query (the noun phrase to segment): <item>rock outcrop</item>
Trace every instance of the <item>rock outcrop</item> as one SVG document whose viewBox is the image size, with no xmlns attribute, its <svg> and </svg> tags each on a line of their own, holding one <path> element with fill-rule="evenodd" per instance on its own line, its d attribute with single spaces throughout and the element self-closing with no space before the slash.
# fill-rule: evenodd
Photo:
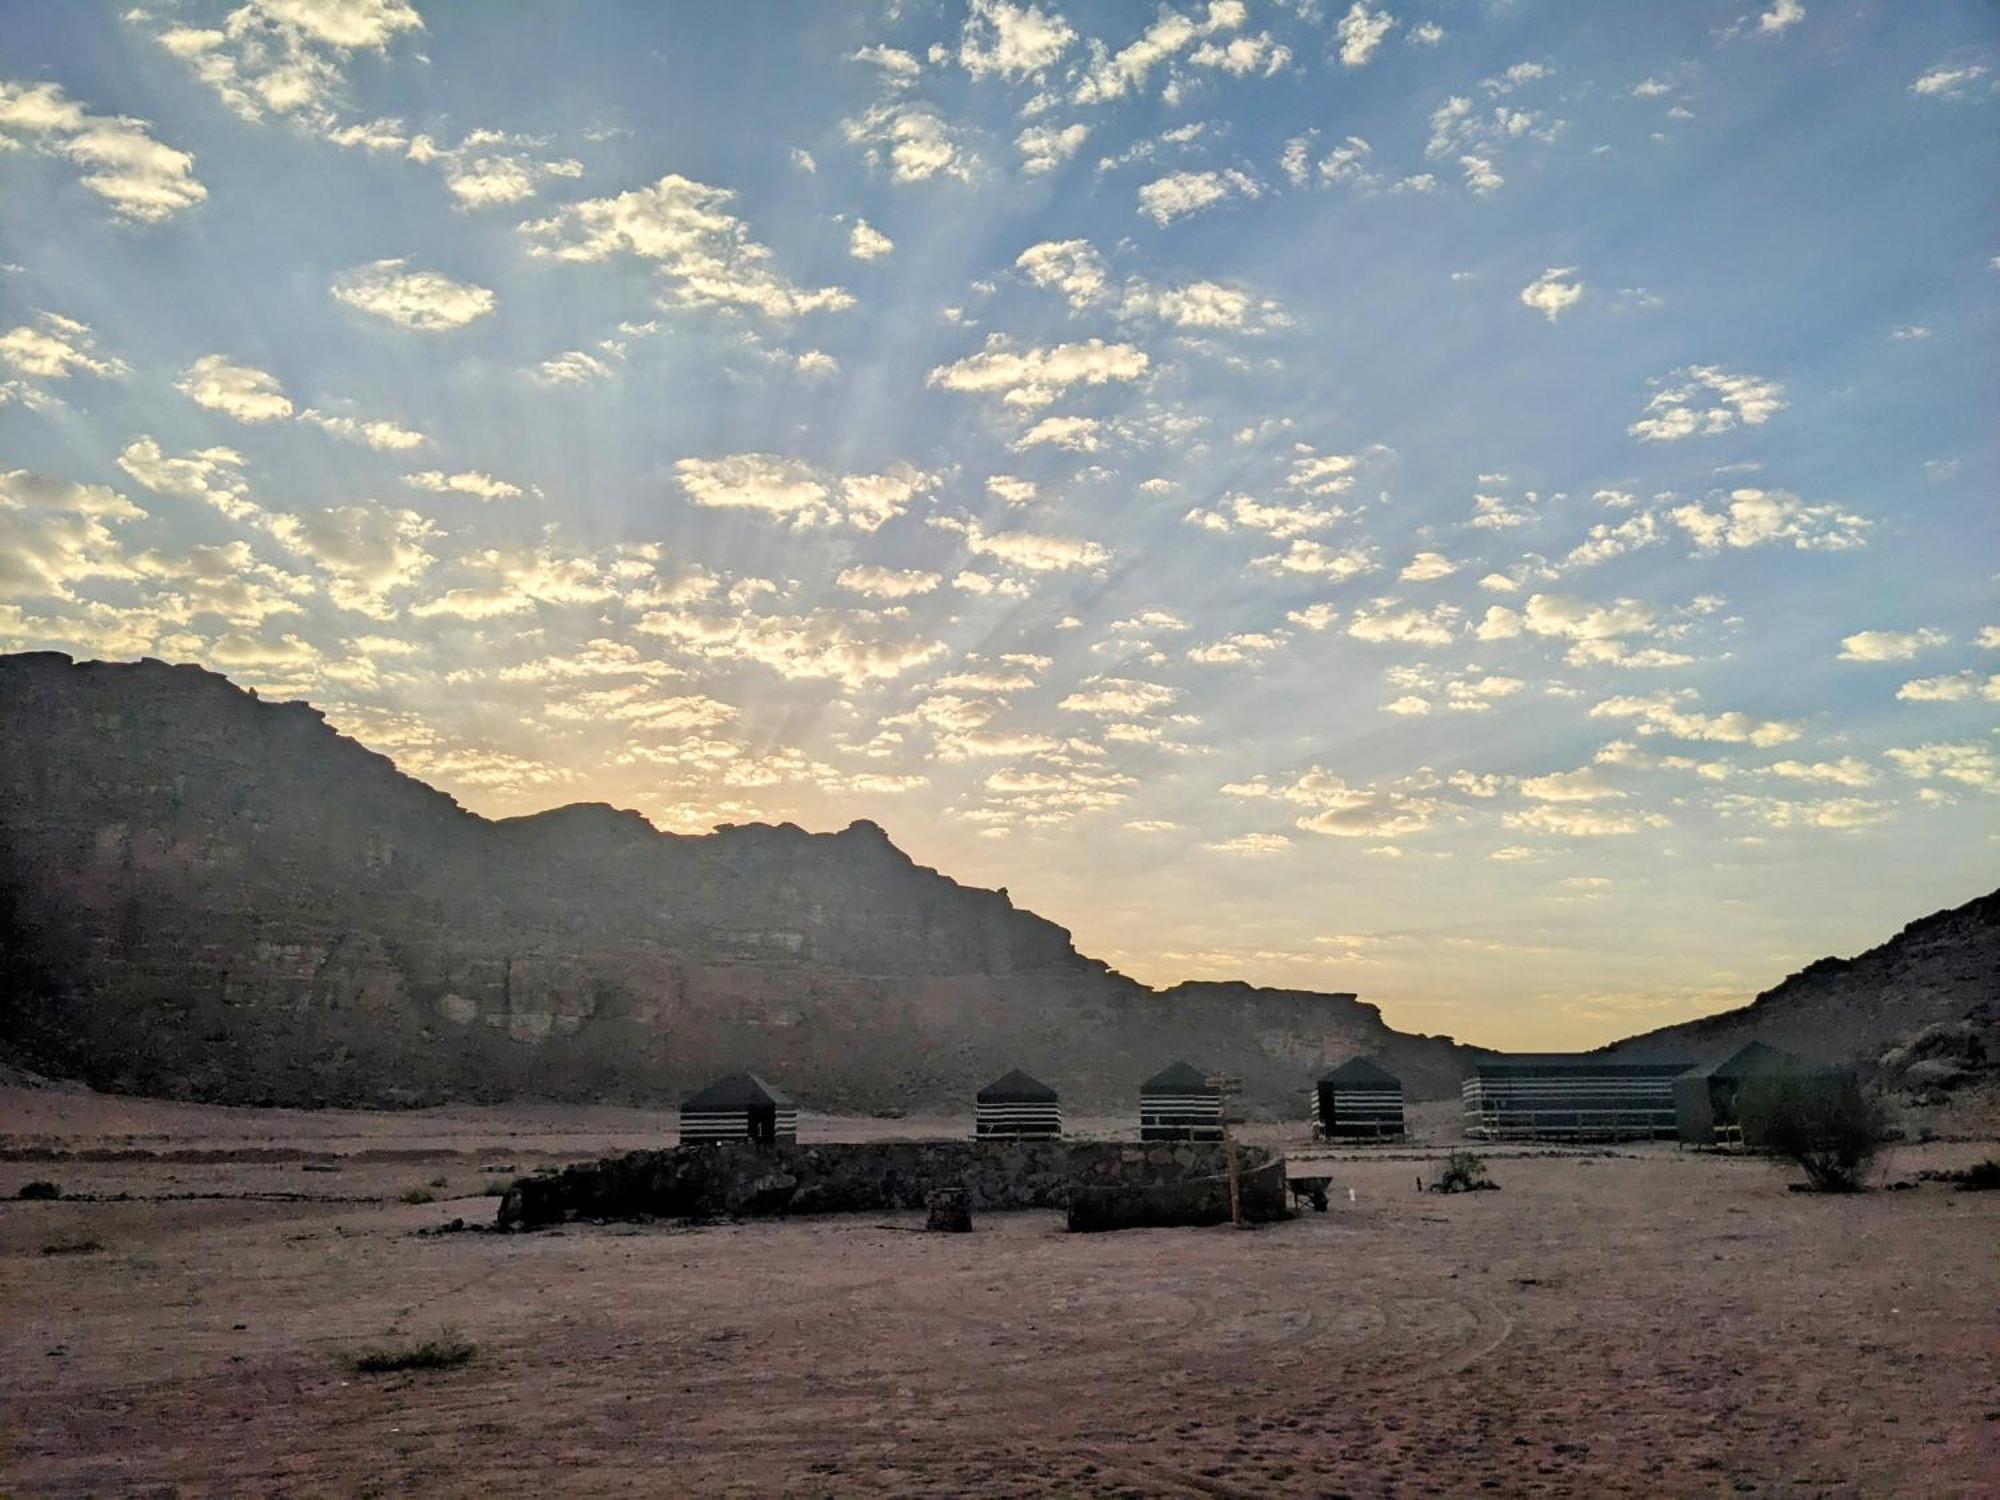
<svg viewBox="0 0 2000 1500">
<path fill-rule="evenodd" d="M 1078 953 L 1062 927 L 911 862 L 873 822 L 815 835 L 791 825 L 723 827 L 704 837 L 661 834 L 636 814 L 590 804 L 491 822 L 334 731 L 305 703 L 268 703 L 192 665 L 79 663 L 54 652 L 0 657 L 0 1047 L 13 1062 L 111 1089 L 222 1102 L 365 1105 L 508 1098 L 674 1100 L 720 1073 L 746 1067 L 779 1081 L 810 1110 L 968 1109 L 974 1088 L 1018 1064 L 1058 1087 L 1069 1110 L 1133 1110 L 1136 1082 L 1176 1055 L 1244 1076 L 1250 1105 L 1295 1116 L 1316 1073 L 1357 1053 L 1381 1056 L 1416 1098 L 1452 1094 L 1473 1053 L 1448 1039 L 1399 1034 L 1356 997 L 1198 983 L 1156 993 Z"/>
<path fill-rule="evenodd" d="M 1873 1065 L 1886 1052 L 1930 1028 L 1968 1023 L 2000 997 L 2000 890 L 1910 923 L 1890 940 L 1851 959 L 1821 958 L 1755 998 L 1748 1006 L 1629 1038 L 1607 1050 L 1634 1056 L 1721 1058 L 1750 1040 L 1759 1040 L 1824 1063 Z"/>
</svg>

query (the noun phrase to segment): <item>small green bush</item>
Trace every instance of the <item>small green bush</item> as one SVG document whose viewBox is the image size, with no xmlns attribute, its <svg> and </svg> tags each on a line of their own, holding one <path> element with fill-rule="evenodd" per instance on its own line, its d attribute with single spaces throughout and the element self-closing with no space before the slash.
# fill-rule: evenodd
<svg viewBox="0 0 2000 1500">
<path fill-rule="evenodd" d="M 1497 1185 L 1488 1178 L 1486 1159 L 1470 1151 L 1454 1151 L 1448 1158 L 1443 1172 L 1430 1190 L 1442 1193 L 1497 1190 Z"/>
<path fill-rule="evenodd" d="M 16 1195 L 19 1200 L 40 1201 L 60 1200 L 63 1190 L 55 1183 L 44 1180 L 33 1180 L 20 1187 Z"/>
<path fill-rule="evenodd" d="M 56 1242 L 42 1246 L 40 1253 L 45 1256 L 79 1255 L 96 1253 L 104 1248 L 101 1242 L 94 1239 Z"/>
<path fill-rule="evenodd" d="M 2000 1158 L 1989 1158 L 1950 1176 L 1958 1191 L 2000 1191 Z"/>
<path fill-rule="evenodd" d="M 1737 1108 L 1746 1143 L 1795 1165 L 1805 1173 L 1809 1190 L 1825 1193 L 1853 1193 L 1863 1190 L 1870 1167 L 1890 1137 L 1886 1117 L 1880 1098 L 1862 1092 L 1851 1076 L 1834 1073 L 1777 1076 L 1747 1080 L 1739 1094 Z"/>
<path fill-rule="evenodd" d="M 469 1362 L 477 1351 L 475 1345 L 461 1339 L 451 1330 L 446 1330 L 440 1337 L 407 1347 L 369 1350 L 356 1357 L 352 1364 L 358 1373 L 373 1374 L 456 1368 Z"/>
<path fill-rule="evenodd" d="M 406 1204 L 413 1205 L 422 1205 L 432 1203 L 436 1201 L 435 1195 L 427 1188 L 414 1188 L 401 1195 L 401 1201 Z"/>
</svg>

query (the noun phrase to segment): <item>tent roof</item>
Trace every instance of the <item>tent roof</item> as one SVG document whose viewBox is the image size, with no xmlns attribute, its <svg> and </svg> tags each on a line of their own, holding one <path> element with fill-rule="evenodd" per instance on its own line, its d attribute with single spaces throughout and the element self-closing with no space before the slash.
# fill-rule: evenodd
<svg viewBox="0 0 2000 1500">
<path fill-rule="evenodd" d="M 1814 1073 L 1828 1071 L 1825 1065 L 1810 1062 L 1788 1051 L 1753 1039 L 1723 1059 L 1691 1071 L 1694 1076 L 1707 1078 L 1740 1079 L 1748 1077 Z"/>
<path fill-rule="evenodd" d="M 976 1101 L 982 1103 L 1052 1102 L 1059 1098 L 1055 1090 L 1017 1068 L 978 1091 Z"/>
<path fill-rule="evenodd" d="M 785 1094 L 760 1078 L 748 1073 L 736 1073 L 717 1080 L 685 1101 L 682 1108 L 711 1109 L 746 1108 L 759 1105 L 789 1105 L 794 1102 Z"/>
<path fill-rule="evenodd" d="M 1208 1083 L 1208 1074 L 1183 1061 L 1176 1061 L 1160 1072 L 1141 1082 L 1140 1093 L 1217 1093 Z"/>
<path fill-rule="evenodd" d="M 1368 1058 L 1356 1057 L 1322 1075 L 1319 1082 L 1360 1087 L 1401 1088 L 1400 1080 Z"/>
</svg>

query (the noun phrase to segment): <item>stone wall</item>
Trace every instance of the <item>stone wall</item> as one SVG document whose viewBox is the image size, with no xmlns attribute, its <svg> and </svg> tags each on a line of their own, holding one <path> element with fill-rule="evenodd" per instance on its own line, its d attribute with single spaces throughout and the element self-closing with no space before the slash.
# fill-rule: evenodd
<svg viewBox="0 0 2000 1500">
<path fill-rule="evenodd" d="M 497 1221 L 505 1228 L 531 1228 L 572 1219 L 703 1218 L 922 1209 L 932 1191 L 963 1187 L 975 1213 L 1011 1209 L 1065 1209 L 1086 1190 L 1122 1207 L 1104 1210 L 1113 1217 L 1155 1211 L 1181 1215 L 1147 1222 L 1216 1222 L 1227 1217 L 1226 1150 L 1215 1143 L 1134 1144 L 1066 1141 L 930 1142 L 764 1146 L 712 1144 L 630 1153 L 517 1180 L 502 1199 Z M 1257 1217 L 1284 1216 L 1283 1158 L 1266 1148 L 1238 1146 L 1247 1207 L 1254 1201 Z M 1220 1193 L 1220 1218 L 1208 1216 Z"/>
</svg>

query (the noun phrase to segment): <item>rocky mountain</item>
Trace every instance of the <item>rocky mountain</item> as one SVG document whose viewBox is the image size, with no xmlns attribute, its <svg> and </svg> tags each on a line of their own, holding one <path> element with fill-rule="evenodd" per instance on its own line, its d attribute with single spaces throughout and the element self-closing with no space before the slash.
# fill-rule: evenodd
<svg viewBox="0 0 2000 1500">
<path fill-rule="evenodd" d="M 2000 999 L 2000 889 L 1959 906 L 1911 922 L 1890 940 L 1851 959 L 1828 957 L 1817 960 L 1741 1008 L 1629 1038 L 1608 1050 L 1633 1056 L 1684 1057 L 1700 1060 L 1723 1056 L 1753 1038 L 1823 1062 L 1870 1062 L 1932 1027 L 1953 1026 Z"/>
<path fill-rule="evenodd" d="M 872 822 L 815 835 L 791 825 L 723 827 L 704 837 L 660 833 L 636 814 L 588 804 L 497 822 L 474 815 L 330 727 L 305 703 L 269 703 L 196 666 L 90 663 L 31 652 L 0 659 L 0 1048 L 11 1062 L 111 1089 L 222 1102 L 378 1104 L 511 1097 L 669 1102 L 727 1069 L 760 1070 L 818 1110 L 966 1109 L 975 1087 L 1018 1064 L 1060 1088 L 1070 1108 L 1132 1111 L 1137 1081 L 1177 1056 L 1244 1076 L 1252 1104 L 1296 1116 L 1315 1074 L 1355 1054 L 1379 1055 L 1417 1098 L 1452 1094 L 1474 1052 L 1447 1039 L 1400 1034 L 1353 996 L 1191 983 L 1157 993 L 1079 954 L 1061 926 L 915 864 Z"/>
</svg>

